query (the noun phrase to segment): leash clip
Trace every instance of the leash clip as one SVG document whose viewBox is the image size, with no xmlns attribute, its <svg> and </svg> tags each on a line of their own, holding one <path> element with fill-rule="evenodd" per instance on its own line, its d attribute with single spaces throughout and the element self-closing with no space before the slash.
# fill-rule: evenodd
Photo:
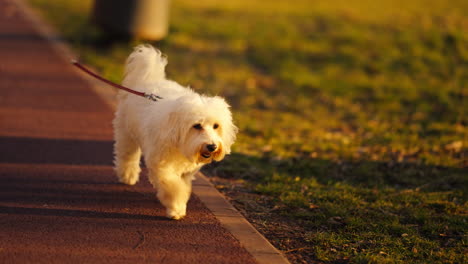
<svg viewBox="0 0 468 264">
<path fill-rule="evenodd" d="M 145 93 L 144 96 L 146 98 L 153 101 L 158 101 L 158 99 L 163 99 L 163 98 L 157 95 L 149 93 Z"/>
</svg>

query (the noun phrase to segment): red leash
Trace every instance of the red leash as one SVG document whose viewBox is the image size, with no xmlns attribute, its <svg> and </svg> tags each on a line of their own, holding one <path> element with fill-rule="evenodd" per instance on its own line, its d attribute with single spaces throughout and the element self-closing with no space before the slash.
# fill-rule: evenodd
<svg viewBox="0 0 468 264">
<path fill-rule="evenodd" d="M 97 79 L 102 81 L 110 85 L 119 89 L 124 90 L 128 92 L 136 95 L 141 96 L 153 101 L 157 101 L 159 99 L 163 99 L 163 98 L 154 94 L 149 94 L 137 91 L 131 89 L 112 82 L 106 79 L 105 79 L 98 75 L 92 72 L 75 60 L 72 60 L 71 63 L 78 68 L 84 72 L 96 78 Z"/>
</svg>

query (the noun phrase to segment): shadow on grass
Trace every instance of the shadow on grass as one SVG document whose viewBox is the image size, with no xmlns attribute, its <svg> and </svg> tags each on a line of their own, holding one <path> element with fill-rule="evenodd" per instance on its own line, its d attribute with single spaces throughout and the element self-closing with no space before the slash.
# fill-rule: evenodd
<svg viewBox="0 0 468 264">
<path fill-rule="evenodd" d="M 360 188 L 373 188 L 382 189 L 386 188 L 399 189 L 415 189 L 425 191 L 431 191 L 466 190 L 467 183 L 468 168 L 456 168 L 412 163 L 408 162 L 384 161 L 370 161 L 366 160 L 356 161 L 334 161 L 308 157 L 292 158 L 278 158 L 267 155 L 260 157 L 256 157 L 234 153 L 226 158 L 222 163 L 215 163 L 204 168 L 206 174 L 231 179 L 243 179 L 257 184 L 266 183 L 276 179 L 285 182 L 298 182 L 304 179 L 314 179 L 319 183 L 324 185 L 345 184 Z M 283 175 L 278 177 L 274 175 Z"/>
</svg>

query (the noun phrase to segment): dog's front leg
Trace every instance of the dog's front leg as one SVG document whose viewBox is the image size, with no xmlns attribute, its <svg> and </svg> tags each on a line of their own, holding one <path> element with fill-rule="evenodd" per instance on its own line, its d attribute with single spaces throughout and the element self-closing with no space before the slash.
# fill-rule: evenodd
<svg viewBox="0 0 468 264">
<path fill-rule="evenodd" d="M 177 220 L 183 218 L 186 214 L 186 209 L 187 203 L 190 197 L 191 189 L 191 182 L 186 181 L 181 175 L 177 173 L 173 170 L 165 168 L 166 169 L 160 169 L 154 170 L 150 169 L 150 179 L 153 184 L 157 189 L 157 196 L 160 201 L 166 208 L 166 213 L 167 217 L 173 219 Z"/>
</svg>

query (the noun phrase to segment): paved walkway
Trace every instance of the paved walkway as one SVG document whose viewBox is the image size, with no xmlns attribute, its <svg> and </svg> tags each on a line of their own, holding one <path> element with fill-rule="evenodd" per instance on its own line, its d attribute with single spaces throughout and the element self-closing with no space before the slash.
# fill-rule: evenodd
<svg viewBox="0 0 468 264">
<path fill-rule="evenodd" d="M 112 168 L 112 110 L 77 73 L 33 27 L 20 8 L 12 1 L 0 0 L 0 222 L 0 263 L 223 263 L 255 263 L 254 259 L 196 196 L 192 195 L 188 205 L 188 216 L 180 221 L 166 220 L 164 209 L 156 199 L 154 190 L 144 176 L 136 186 L 126 186 L 117 183 Z"/>
</svg>

